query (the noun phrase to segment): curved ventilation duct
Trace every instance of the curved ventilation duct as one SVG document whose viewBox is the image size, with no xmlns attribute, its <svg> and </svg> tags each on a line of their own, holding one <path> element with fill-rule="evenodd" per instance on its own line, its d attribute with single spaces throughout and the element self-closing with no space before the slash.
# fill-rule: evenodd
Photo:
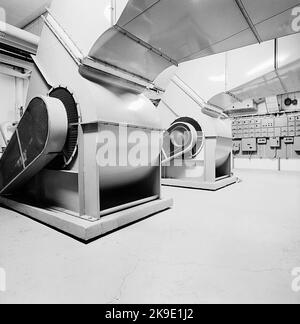
<svg viewBox="0 0 300 324">
<path fill-rule="evenodd" d="M 46 97 L 37 97 L 31 101 L 0 161 L 0 194 L 10 194 L 22 184 L 29 180 L 57 156 L 62 150 L 65 144 L 67 133 L 68 123 L 66 113 L 63 104 L 57 99 Z"/>
</svg>

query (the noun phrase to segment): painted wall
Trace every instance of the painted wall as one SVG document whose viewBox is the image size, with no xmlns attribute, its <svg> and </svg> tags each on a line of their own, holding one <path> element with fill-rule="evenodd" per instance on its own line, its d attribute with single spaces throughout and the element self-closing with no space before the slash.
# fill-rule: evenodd
<svg viewBox="0 0 300 324">
<path fill-rule="evenodd" d="M 1 124 L 8 121 L 15 121 L 16 119 L 16 109 L 15 111 L 16 105 L 16 82 L 14 77 L 11 77 L 6 75 L 0 74 L 0 96 L 1 100 L 0 105 L 0 124 Z M 2 148 L 4 144 L 2 136 L 0 134 L 0 149 L 1 147 Z M 0 150 L 1 153 L 1 149 Z"/>
<path fill-rule="evenodd" d="M 300 172 L 300 160 L 288 159 L 289 160 L 283 159 L 246 159 L 234 158 L 234 169 L 244 169 L 261 170 L 284 171 Z"/>
<path fill-rule="evenodd" d="M 177 76 L 191 87 L 202 98 L 206 101 L 224 107 L 228 106 L 228 102 L 215 102 L 214 98 L 221 93 L 225 93 L 256 79 L 262 77 L 266 74 L 275 70 L 276 64 L 280 68 L 300 59 L 300 34 L 297 34 L 285 37 L 278 40 L 277 49 L 277 62 L 275 62 L 275 42 L 274 40 L 234 50 L 228 52 L 210 56 L 181 64 L 176 72 Z"/>
<path fill-rule="evenodd" d="M 120 17 L 124 9 L 127 4 L 128 0 L 107 0 L 105 12 L 106 16 L 110 19 L 111 14 L 110 11 L 113 5 L 115 12 L 115 18 L 117 21 Z M 38 17 L 27 25 L 24 29 L 27 31 L 39 36 L 41 35 L 44 24 L 43 18 L 39 17 Z"/>
<path fill-rule="evenodd" d="M 1 97 L 0 106 L 0 124 L 7 122 L 15 123 L 19 121 L 21 112 L 22 110 L 24 113 L 24 108 L 25 102 L 28 86 L 28 80 L 17 78 L 16 77 L 0 73 L 0 99 Z M 2 137 L 0 134 L 0 153 L 5 143 L 4 142 Z"/>
</svg>

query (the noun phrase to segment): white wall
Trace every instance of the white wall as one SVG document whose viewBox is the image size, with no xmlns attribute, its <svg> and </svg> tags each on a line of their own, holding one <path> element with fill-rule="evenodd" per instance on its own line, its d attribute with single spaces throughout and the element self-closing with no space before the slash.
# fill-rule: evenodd
<svg viewBox="0 0 300 324">
<path fill-rule="evenodd" d="M 265 170 L 279 170 L 279 163 L 277 159 L 272 160 L 270 159 L 244 159 L 234 158 L 234 169 L 246 169 Z"/>
<path fill-rule="evenodd" d="M 1 74 L 0 75 L 0 99 L 1 97 L 0 104 L 0 124 L 4 122 L 11 121 L 16 121 L 16 82 L 14 77 L 8 76 Z M 2 136 L 0 136 L 0 147 L 2 147 L 4 143 L 3 142 Z"/>
<path fill-rule="evenodd" d="M 262 77 L 275 70 L 275 41 L 262 42 L 264 43 L 249 46 L 234 50 L 228 52 L 210 56 L 181 64 L 176 74 L 205 100 L 224 107 L 232 106 L 230 98 L 217 99 L 219 95 L 227 91 L 231 91 L 250 82 Z M 278 39 L 278 50 L 277 65 L 281 68 L 300 59 L 300 34 L 297 34 Z M 285 80 L 285 86 L 288 90 L 291 86 L 288 82 L 299 83 L 298 75 L 296 80 Z M 264 90 L 267 95 L 266 84 Z"/>
<path fill-rule="evenodd" d="M 34 34 L 38 36 L 41 36 L 42 31 L 44 24 L 42 17 L 38 17 L 30 23 L 24 28 L 25 30 Z M 128 0 L 107 0 L 107 11 L 108 9 L 107 15 L 111 14 L 109 13 L 110 5 L 113 4 L 115 5 L 115 16 L 117 21 L 120 17 L 128 2 Z"/>
<path fill-rule="evenodd" d="M 0 124 L 7 122 L 11 122 L 12 123 L 20 121 L 20 108 L 23 107 L 24 112 L 24 108 L 26 97 L 28 85 L 28 80 L 15 77 L 0 73 Z M 2 136 L 0 134 L 0 152 L 1 148 L 4 144 Z"/>
<path fill-rule="evenodd" d="M 234 161 L 234 169 L 241 169 L 262 170 L 284 171 L 293 171 L 300 172 L 300 160 L 291 159 L 285 160 L 287 159 L 279 159 L 281 160 L 275 159 L 247 159 L 235 158 Z"/>
<path fill-rule="evenodd" d="M 178 70 L 177 75 L 202 97 L 205 101 L 209 101 L 217 95 L 231 90 L 271 71 L 274 70 L 274 51 L 275 41 L 270 41 L 257 45 L 253 45 L 223 53 L 206 57 L 185 63 L 181 64 Z"/>
<path fill-rule="evenodd" d="M 0 105 L 1 109 L 0 118 L 0 122 L 3 122 L 16 119 L 15 118 L 15 91 L 16 87 L 15 82 L 15 78 L 13 77 L 0 74 L 0 94 L 1 100 Z"/>
</svg>

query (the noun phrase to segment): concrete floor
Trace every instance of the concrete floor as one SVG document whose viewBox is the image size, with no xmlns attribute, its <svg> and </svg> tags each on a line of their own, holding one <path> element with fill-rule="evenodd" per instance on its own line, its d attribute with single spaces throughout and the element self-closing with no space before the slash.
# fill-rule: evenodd
<svg viewBox="0 0 300 324">
<path fill-rule="evenodd" d="M 237 174 L 244 181 L 216 193 L 173 188 L 164 188 L 164 195 L 175 197 L 175 207 L 172 209 L 86 245 L 16 213 L 0 208 L 0 267 L 5 268 L 7 276 L 7 291 L 0 294 L 0 303 L 181 303 L 300 303 L 300 293 L 294 293 L 291 288 L 292 278 L 291 273 L 292 269 L 300 266 L 300 174 L 250 171 L 242 171 Z"/>
</svg>

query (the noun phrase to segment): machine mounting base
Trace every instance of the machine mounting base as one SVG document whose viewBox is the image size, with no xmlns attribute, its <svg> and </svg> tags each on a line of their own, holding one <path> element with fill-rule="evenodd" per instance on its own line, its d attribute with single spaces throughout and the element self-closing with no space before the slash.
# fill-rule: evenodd
<svg viewBox="0 0 300 324">
<path fill-rule="evenodd" d="M 0 197 L 0 204 L 8 208 L 18 212 L 47 225 L 78 239 L 87 242 L 143 219 L 162 211 L 170 208 L 173 204 L 173 199 L 162 199 L 143 204 L 138 206 L 109 215 L 103 217 L 99 220 L 94 222 L 88 221 L 81 218 L 75 217 L 69 214 L 61 212 L 34 207 L 26 204 L 2 197 Z"/>
<path fill-rule="evenodd" d="M 216 191 L 228 186 L 234 184 L 238 181 L 237 177 L 233 176 L 231 177 L 225 178 L 212 183 L 208 182 L 204 182 L 190 179 L 162 179 L 162 185 L 164 186 L 168 186 L 186 188 L 204 190 L 212 191 Z"/>
</svg>

